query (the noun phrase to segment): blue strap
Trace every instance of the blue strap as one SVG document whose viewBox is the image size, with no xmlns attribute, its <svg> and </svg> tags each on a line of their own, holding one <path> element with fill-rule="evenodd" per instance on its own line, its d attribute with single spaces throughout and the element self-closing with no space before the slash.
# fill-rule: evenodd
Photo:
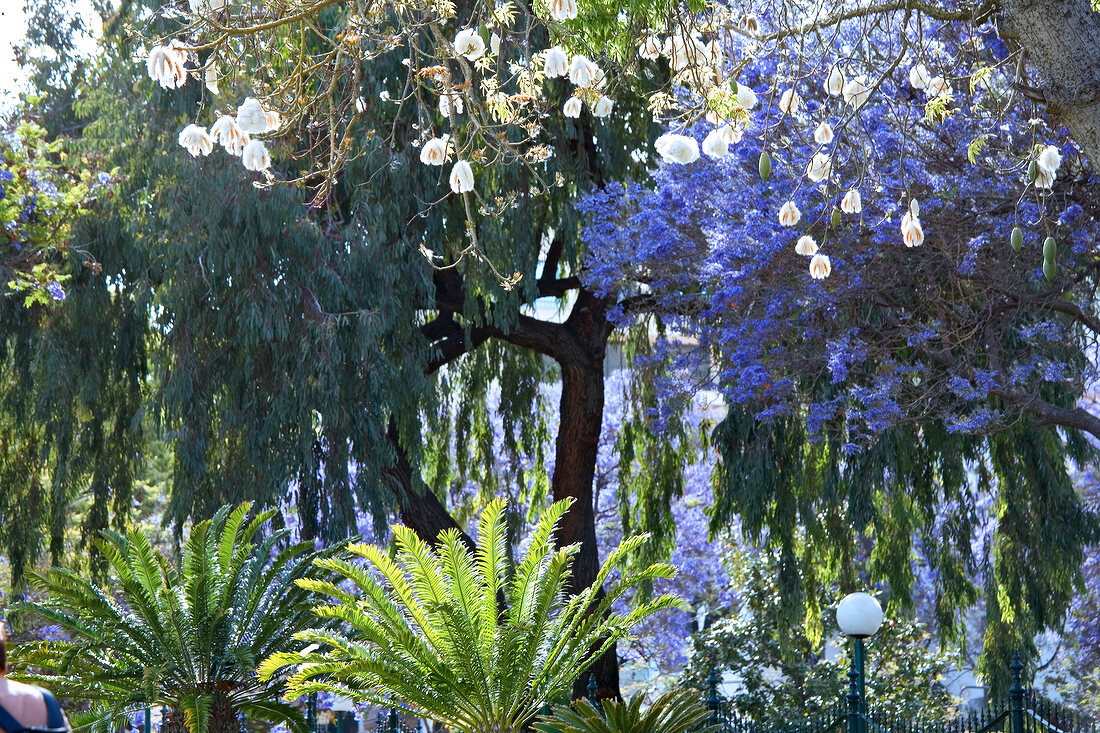
<svg viewBox="0 0 1100 733">
<path fill-rule="evenodd" d="M 66 729 L 66 725 L 64 716 L 60 706 L 55 696 L 49 691 L 39 687 L 43 695 L 46 704 L 47 712 L 47 727 L 55 730 Z"/>
<path fill-rule="evenodd" d="M 7 733 L 16 733 L 23 730 L 25 727 L 19 722 L 0 704 L 0 727 Z"/>
</svg>

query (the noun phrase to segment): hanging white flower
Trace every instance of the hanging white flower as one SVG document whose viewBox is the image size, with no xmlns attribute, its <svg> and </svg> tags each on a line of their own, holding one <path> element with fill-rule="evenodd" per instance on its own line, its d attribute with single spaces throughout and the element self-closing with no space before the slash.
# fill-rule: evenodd
<svg viewBox="0 0 1100 733">
<path fill-rule="evenodd" d="M 464 109 L 464 103 L 462 97 L 457 94 L 444 93 L 440 98 L 439 103 L 439 108 L 441 115 L 445 118 L 450 118 L 452 111 L 457 115 L 463 113 Z"/>
<path fill-rule="evenodd" d="M 1043 170 L 1050 173 L 1053 180 L 1062 162 L 1062 156 L 1058 148 L 1053 145 L 1046 145 L 1037 157 L 1038 166 Z"/>
<path fill-rule="evenodd" d="M 692 137 L 673 133 L 666 133 L 657 138 L 654 147 L 666 163 L 688 164 L 698 159 L 700 154 L 698 142 Z"/>
<path fill-rule="evenodd" d="M 728 153 L 729 143 L 728 124 L 727 126 L 714 129 L 707 135 L 702 144 L 702 152 L 712 158 L 720 158 L 725 157 Z"/>
<path fill-rule="evenodd" d="M 281 124 L 281 116 L 277 110 L 265 110 L 265 114 L 267 125 L 265 131 L 270 132 L 278 129 Z"/>
<path fill-rule="evenodd" d="M 263 142 L 259 140 L 251 140 L 244 148 L 242 154 L 242 163 L 247 170 L 259 172 L 268 169 L 271 163 L 269 154 Z"/>
<path fill-rule="evenodd" d="M 862 209 L 861 195 L 857 189 L 851 189 L 844 196 L 841 203 L 841 210 L 846 213 L 853 214 L 857 214 L 861 213 Z"/>
<path fill-rule="evenodd" d="M 606 96 L 601 95 L 596 102 L 592 109 L 592 114 L 596 117 L 606 117 L 610 115 L 613 107 L 614 102 Z"/>
<path fill-rule="evenodd" d="M 818 246 L 814 238 L 808 235 L 804 235 L 798 239 L 795 248 L 796 253 L 800 255 L 811 257 L 818 253 Z"/>
<path fill-rule="evenodd" d="M 740 105 L 747 110 L 753 109 L 756 105 L 758 101 L 756 93 L 748 85 L 738 84 L 737 95 L 737 100 Z"/>
<path fill-rule="evenodd" d="M 834 135 L 833 129 L 828 122 L 823 121 L 816 128 L 813 135 L 815 142 L 821 145 L 826 145 L 832 142 Z"/>
<path fill-rule="evenodd" d="M 206 66 L 204 73 L 204 83 L 207 90 L 216 95 L 219 94 L 217 69 L 212 62 Z"/>
<path fill-rule="evenodd" d="M 580 98 L 573 96 L 563 105 L 563 113 L 566 117 L 575 118 L 579 118 L 582 108 L 582 101 Z"/>
<path fill-rule="evenodd" d="M 456 53 L 471 61 L 475 60 L 483 55 L 486 47 L 484 41 L 475 28 L 468 28 L 460 31 L 456 34 L 453 43 Z"/>
<path fill-rule="evenodd" d="M 474 190 L 474 182 L 473 171 L 468 161 L 460 160 L 455 163 L 450 174 L 449 180 L 452 191 L 457 194 L 470 192 Z"/>
<path fill-rule="evenodd" d="M 594 63 L 581 54 L 574 55 L 569 72 L 569 78 L 572 83 L 579 87 L 598 86 L 603 80 L 604 76 L 602 70 Z"/>
<path fill-rule="evenodd" d="M 187 74 L 185 66 L 187 61 L 183 46 L 177 40 L 168 45 L 162 45 L 156 46 L 151 49 L 147 58 L 147 71 L 150 78 L 159 83 L 162 88 L 169 89 L 181 88 L 186 82 Z"/>
<path fill-rule="evenodd" d="M 925 88 L 926 95 L 931 98 L 936 98 L 948 95 L 951 91 L 950 85 L 943 76 L 936 76 L 929 81 Z"/>
<path fill-rule="evenodd" d="M 809 179 L 815 183 L 827 179 L 831 174 L 831 159 L 829 155 L 824 153 L 817 153 L 811 159 L 807 167 L 806 174 Z"/>
<path fill-rule="evenodd" d="M 556 45 L 546 51 L 544 65 L 544 72 L 547 77 L 562 77 L 569 74 L 569 59 L 565 51 Z"/>
<path fill-rule="evenodd" d="M 639 56 L 644 59 L 649 60 L 655 60 L 661 55 L 663 45 L 659 37 L 655 34 L 650 34 L 639 46 Z"/>
<path fill-rule="evenodd" d="M 909 209 L 910 214 L 915 218 L 919 217 L 920 209 L 919 201 L 914 198 L 910 200 Z"/>
<path fill-rule="evenodd" d="M 575 19 L 578 14 L 578 6 L 576 0 L 550 0 L 550 13 L 552 18 L 559 21 Z"/>
<path fill-rule="evenodd" d="M 911 86 L 915 89 L 925 89 L 932 81 L 930 74 L 924 64 L 919 63 L 910 68 L 909 75 L 909 81 Z"/>
<path fill-rule="evenodd" d="M 824 87 L 827 94 L 834 97 L 841 96 L 845 85 L 845 77 L 838 65 L 834 64 L 830 68 Z"/>
<path fill-rule="evenodd" d="M 491 34 L 489 45 L 491 55 L 495 56 L 499 56 L 501 43 L 501 37 L 495 32 Z"/>
<path fill-rule="evenodd" d="M 778 216 L 779 222 L 782 226 L 795 226 L 801 218 L 801 213 L 796 204 L 792 201 L 788 201 L 780 208 Z"/>
<path fill-rule="evenodd" d="M 781 112 L 792 116 L 798 112 L 801 106 L 801 98 L 793 88 L 784 91 L 780 98 L 779 108 Z"/>
<path fill-rule="evenodd" d="M 201 127 L 193 124 L 189 124 L 179 133 L 178 140 L 179 144 L 186 149 L 194 157 L 209 155 L 213 148 L 213 142 L 210 135 L 205 127 Z"/>
<path fill-rule="evenodd" d="M 922 245 L 924 238 L 923 229 L 917 216 L 911 211 L 904 216 L 900 227 L 904 242 L 907 247 L 916 247 Z"/>
<path fill-rule="evenodd" d="M 260 102 L 254 98 L 248 96 L 238 108 L 236 121 L 241 130 L 250 134 L 262 133 L 266 131 L 268 126 L 268 117 Z"/>
<path fill-rule="evenodd" d="M 818 253 L 812 256 L 809 266 L 809 272 L 812 278 L 817 279 L 826 279 L 831 273 L 831 263 L 830 258 L 826 255 Z"/>
<path fill-rule="evenodd" d="M 432 138 L 425 143 L 421 150 L 420 159 L 424 165 L 441 166 L 446 162 L 449 153 L 448 148 L 450 143 L 450 139 L 449 135 L 445 134 L 438 138 Z"/>
<path fill-rule="evenodd" d="M 1055 172 L 1046 169 L 1039 165 L 1034 182 L 1035 188 L 1052 190 L 1056 176 Z"/>
<path fill-rule="evenodd" d="M 743 137 L 744 129 L 741 125 L 725 124 L 716 130 L 723 135 L 728 145 L 733 145 L 741 141 Z"/>
<path fill-rule="evenodd" d="M 243 131 L 232 116 L 223 115 L 211 126 L 210 133 L 213 141 L 221 144 L 227 153 L 236 156 L 240 156 L 249 140 L 248 134 Z"/>
<path fill-rule="evenodd" d="M 866 75 L 861 75 L 845 83 L 843 90 L 843 97 L 845 102 L 851 106 L 857 109 L 863 106 L 867 101 L 871 93 L 871 88 L 868 83 Z"/>
</svg>

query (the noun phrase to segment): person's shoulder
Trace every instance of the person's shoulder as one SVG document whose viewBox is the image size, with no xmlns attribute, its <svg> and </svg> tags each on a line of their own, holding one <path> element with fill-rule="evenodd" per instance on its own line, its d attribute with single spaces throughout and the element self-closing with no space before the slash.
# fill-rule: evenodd
<svg viewBox="0 0 1100 733">
<path fill-rule="evenodd" d="M 12 680 L 4 676 L 0 676 L 0 695 L 4 695 L 14 697 L 33 697 L 43 699 L 42 690 L 36 686 Z"/>
</svg>

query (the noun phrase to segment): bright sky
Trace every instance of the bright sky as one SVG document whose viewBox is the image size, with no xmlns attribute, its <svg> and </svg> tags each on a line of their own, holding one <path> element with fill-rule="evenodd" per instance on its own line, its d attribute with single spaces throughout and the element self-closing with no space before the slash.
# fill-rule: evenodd
<svg viewBox="0 0 1100 733">
<path fill-rule="evenodd" d="M 15 63 L 12 44 L 22 41 L 26 33 L 26 24 L 22 0 L 0 0 L 0 113 L 7 110 L 16 100 L 18 90 L 24 78 Z"/>
</svg>

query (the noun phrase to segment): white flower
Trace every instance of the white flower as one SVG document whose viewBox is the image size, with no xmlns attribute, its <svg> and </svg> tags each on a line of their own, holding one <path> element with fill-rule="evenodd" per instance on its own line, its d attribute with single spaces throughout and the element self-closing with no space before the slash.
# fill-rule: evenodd
<svg viewBox="0 0 1100 733">
<path fill-rule="evenodd" d="M 566 20 L 570 20 L 576 18 L 578 14 L 578 6 L 576 0 L 550 0 L 550 13 L 552 18 L 559 21 Z"/>
<path fill-rule="evenodd" d="M 494 56 L 498 56 L 500 52 L 501 39 L 499 35 L 495 32 L 491 34 L 489 43 L 490 53 Z"/>
<path fill-rule="evenodd" d="M 931 82 L 931 77 L 926 67 L 921 63 L 919 63 L 909 69 L 909 81 L 911 86 L 916 89 L 925 89 Z"/>
<path fill-rule="evenodd" d="M 439 105 L 440 114 L 445 118 L 450 118 L 452 110 L 457 115 L 464 111 L 464 103 L 462 97 L 456 94 L 446 93 L 440 96 Z"/>
<path fill-rule="evenodd" d="M 825 279 L 831 274 L 831 263 L 830 258 L 826 255 L 820 253 L 813 255 L 809 265 L 809 271 L 812 278 L 817 279 Z"/>
<path fill-rule="evenodd" d="M 756 106 L 757 102 L 757 96 L 753 90 L 746 85 L 738 84 L 737 95 L 737 100 L 740 105 L 747 110 L 750 110 Z"/>
<path fill-rule="evenodd" d="M 948 94 L 952 91 L 949 84 L 943 76 L 938 76 L 931 79 L 925 87 L 925 94 L 931 98 L 937 98 Z"/>
<path fill-rule="evenodd" d="M 205 127 L 201 127 L 193 124 L 188 124 L 180 133 L 178 137 L 178 141 L 181 146 L 187 149 L 190 154 L 195 157 L 209 155 L 213 148 L 213 142 L 210 135 Z"/>
<path fill-rule="evenodd" d="M 725 138 L 728 145 L 732 145 L 741 141 L 745 129 L 739 125 L 727 124 L 718 128 L 717 132 L 721 133 Z"/>
<path fill-rule="evenodd" d="M 817 153 L 811 159 L 807 167 L 806 174 L 809 179 L 815 183 L 827 179 L 831 174 L 831 161 L 830 156 L 824 153 Z"/>
<path fill-rule="evenodd" d="M 390 92 L 387 90 L 382 90 L 378 95 L 380 100 L 387 102 L 391 100 Z"/>
<path fill-rule="evenodd" d="M 670 133 L 666 133 L 657 138 L 655 142 L 655 148 L 666 163 L 688 164 L 698 159 L 700 153 L 698 143 L 693 137 Z"/>
<path fill-rule="evenodd" d="M 908 247 L 915 247 L 919 246 L 923 243 L 924 237 L 923 230 L 917 215 L 910 211 L 904 215 L 901 224 L 901 231 L 905 245 Z"/>
<path fill-rule="evenodd" d="M 655 34 L 651 34 L 639 45 L 639 56 L 644 59 L 650 60 L 654 60 L 658 58 L 662 51 L 662 43 L 659 37 Z"/>
<path fill-rule="evenodd" d="M 1062 157 L 1060 152 L 1056 146 L 1052 145 L 1046 145 L 1037 158 L 1039 168 L 1051 174 L 1052 179 L 1059 168 L 1062 161 Z"/>
<path fill-rule="evenodd" d="M 569 74 L 569 59 L 564 50 L 557 46 L 547 49 L 544 62 L 544 72 L 547 77 L 562 77 Z"/>
<path fill-rule="evenodd" d="M 610 115 L 613 107 L 614 102 L 606 96 L 601 95 L 592 109 L 592 114 L 596 117 L 605 117 Z"/>
<path fill-rule="evenodd" d="M 483 55 L 485 51 L 485 43 L 475 28 L 468 28 L 460 31 L 456 34 L 453 43 L 456 53 L 471 61 L 475 60 Z"/>
<path fill-rule="evenodd" d="M 171 89 L 182 87 L 188 78 L 185 66 L 187 60 L 182 47 L 176 40 L 171 43 L 166 46 L 156 46 L 151 49 L 147 59 L 147 71 L 150 78 L 159 83 L 162 88 Z"/>
<path fill-rule="evenodd" d="M 664 51 L 669 60 L 670 65 L 673 71 L 681 71 L 691 66 L 704 66 L 709 64 L 710 55 L 705 44 L 693 36 L 686 36 L 682 34 L 678 34 L 667 39 L 664 47 Z"/>
<path fill-rule="evenodd" d="M 788 201 L 779 209 L 779 223 L 783 226 L 794 226 L 801 218 L 801 213 L 796 204 L 792 201 Z"/>
<path fill-rule="evenodd" d="M 830 68 L 824 87 L 826 92 L 831 96 L 841 96 L 845 85 L 845 77 L 838 65 L 834 64 Z"/>
<path fill-rule="evenodd" d="M 1041 166 L 1039 166 L 1034 182 L 1035 188 L 1048 189 L 1052 189 L 1056 176 L 1055 172 L 1047 170 Z"/>
<path fill-rule="evenodd" d="M 569 71 L 569 78 L 572 83 L 580 87 L 585 87 L 596 84 L 598 79 L 602 79 L 602 72 L 597 65 L 592 62 L 584 56 L 579 54 L 574 56 Z"/>
<path fill-rule="evenodd" d="M 355 99 L 355 106 L 357 113 L 362 114 L 366 111 L 366 103 L 365 99 L 361 95 Z"/>
<path fill-rule="evenodd" d="M 238 108 L 236 121 L 241 130 L 250 134 L 262 133 L 266 131 L 268 126 L 268 117 L 260 102 L 254 98 L 248 97 Z"/>
<path fill-rule="evenodd" d="M 843 90 L 843 97 L 846 103 L 857 109 L 863 106 L 867 101 L 871 93 L 871 89 L 867 82 L 866 75 L 861 75 L 845 83 Z"/>
<path fill-rule="evenodd" d="M 266 147 L 262 141 L 258 140 L 251 140 L 244 148 L 242 155 L 242 163 L 247 170 L 256 171 L 263 171 L 270 167 L 271 161 Z"/>
<path fill-rule="evenodd" d="M 797 240 L 795 250 L 797 254 L 811 257 L 817 254 L 818 250 L 818 246 L 814 238 L 808 235 L 804 235 Z"/>
<path fill-rule="evenodd" d="M 236 156 L 240 156 L 249 140 L 248 134 L 242 131 L 234 118 L 224 114 L 213 124 L 210 131 L 213 142 L 220 142 L 227 153 Z"/>
<path fill-rule="evenodd" d="M 225 5 L 225 0 L 189 0 L 189 8 L 192 13 L 198 13 L 205 8 L 215 11 L 221 10 Z"/>
<path fill-rule="evenodd" d="M 448 149 L 450 141 L 450 136 L 445 134 L 441 137 L 428 140 L 421 149 L 420 159 L 423 164 L 435 166 L 440 166 L 444 165 L 449 153 Z"/>
<path fill-rule="evenodd" d="M 712 158 L 721 158 L 727 155 L 730 142 L 729 140 L 728 125 L 727 126 L 714 129 L 707 135 L 702 144 L 702 152 Z"/>
<path fill-rule="evenodd" d="M 782 113 L 792 115 L 798 112 L 801 106 L 801 98 L 793 88 L 784 91 L 780 99 L 779 108 Z"/>
<path fill-rule="evenodd" d="M 910 200 L 909 211 L 914 218 L 919 217 L 920 209 L 919 201 L 914 198 Z"/>
<path fill-rule="evenodd" d="M 450 174 L 449 180 L 452 191 L 457 194 L 470 192 L 474 190 L 474 184 L 473 171 L 468 161 L 460 160 L 455 163 Z"/>
<path fill-rule="evenodd" d="M 833 129 L 828 122 L 822 121 L 815 130 L 813 135 L 815 142 L 821 145 L 826 145 L 833 141 L 834 135 Z"/>
<path fill-rule="evenodd" d="M 567 117 L 574 118 L 578 118 L 582 109 L 582 100 L 575 96 L 566 101 L 563 107 L 563 114 Z"/>
<path fill-rule="evenodd" d="M 281 116 L 278 111 L 270 110 L 265 112 L 265 115 L 267 123 L 266 131 L 268 132 L 276 130 L 281 126 Z"/>
<path fill-rule="evenodd" d="M 211 62 L 206 68 L 204 72 L 204 83 L 207 90 L 216 95 L 219 94 L 217 69 Z"/>
<path fill-rule="evenodd" d="M 851 189 L 844 196 L 841 203 L 841 210 L 846 213 L 855 214 L 861 213 L 862 209 L 861 195 L 857 189 Z"/>
</svg>

